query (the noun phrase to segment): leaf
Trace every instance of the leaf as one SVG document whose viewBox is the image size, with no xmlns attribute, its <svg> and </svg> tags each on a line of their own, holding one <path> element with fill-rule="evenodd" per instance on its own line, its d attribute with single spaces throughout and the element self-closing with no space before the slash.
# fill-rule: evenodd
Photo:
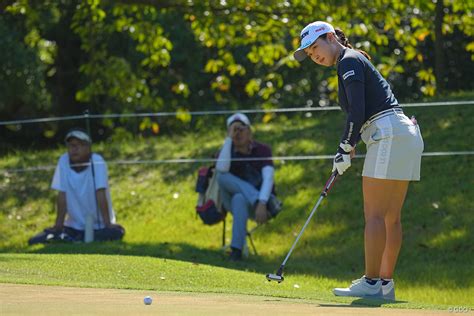
<svg viewBox="0 0 474 316">
<path fill-rule="evenodd" d="M 152 131 L 154 134 L 158 134 L 160 131 L 160 125 L 158 123 L 154 122 L 153 124 L 152 122 Z"/>
<path fill-rule="evenodd" d="M 52 130 L 45 130 L 43 133 L 43 135 L 47 138 L 52 138 L 56 135 L 56 131 Z"/>
<path fill-rule="evenodd" d="M 221 75 L 222 76 L 217 76 L 213 82 L 211 84 L 211 88 L 215 90 L 219 90 L 223 92 L 225 92 L 229 91 L 230 87 L 230 80 L 227 76 Z"/>
<path fill-rule="evenodd" d="M 273 116 L 273 113 L 265 113 L 263 117 L 262 118 L 262 122 L 266 124 L 267 123 L 268 123 L 272 120 Z"/>
<path fill-rule="evenodd" d="M 246 93 L 250 96 L 254 96 L 259 90 L 260 88 L 261 80 L 259 79 L 252 79 L 246 84 L 245 89 Z"/>
<path fill-rule="evenodd" d="M 204 72 L 212 73 L 216 73 L 220 71 L 224 65 L 224 63 L 222 60 L 210 59 L 207 63 L 204 69 L 206 71 Z"/>
<path fill-rule="evenodd" d="M 185 97 L 188 97 L 190 93 L 190 91 L 188 85 L 183 82 L 178 82 L 178 83 L 172 86 L 171 89 L 175 94 L 182 95 Z"/>
<path fill-rule="evenodd" d="M 406 54 L 404 59 L 408 61 L 413 59 L 417 55 L 417 51 L 416 51 L 415 47 L 411 46 L 406 46 L 404 49 Z"/>
<path fill-rule="evenodd" d="M 246 74 L 246 70 L 245 69 L 242 65 L 234 64 L 233 65 L 229 65 L 228 68 L 227 68 L 231 76 L 240 75 L 242 76 Z"/>
<path fill-rule="evenodd" d="M 179 108 L 177 112 L 176 117 L 177 119 L 184 123 L 188 123 L 190 122 L 192 117 L 190 113 L 187 109 L 181 108 Z"/>
<path fill-rule="evenodd" d="M 424 41 L 427 35 L 431 34 L 430 33 L 429 31 L 426 31 L 422 32 L 419 34 L 417 36 L 418 41 Z"/>
<path fill-rule="evenodd" d="M 139 125 L 139 129 L 140 131 L 144 131 L 145 130 L 151 126 L 151 122 L 150 118 L 146 117 L 148 118 L 145 118 L 141 121 Z"/>
<path fill-rule="evenodd" d="M 474 42 L 470 42 L 470 43 L 466 45 L 466 50 L 470 52 L 474 52 Z"/>
</svg>

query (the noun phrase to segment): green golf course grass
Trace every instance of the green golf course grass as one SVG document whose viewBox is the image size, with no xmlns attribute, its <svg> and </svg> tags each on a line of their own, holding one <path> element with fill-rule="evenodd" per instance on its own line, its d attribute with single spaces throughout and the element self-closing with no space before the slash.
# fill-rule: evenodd
<svg viewBox="0 0 474 316">
<path fill-rule="evenodd" d="M 361 179 L 363 159 L 354 159 L 352 167 L 336 183 L 308 227 L 287 264 L 284 283 L 267 282 L 264 275 L 276 271 L 306 219 L 331 171 L 332 160 L 275 160 L 277 194 L 285 204 L 279 216 L 255 231 L 253 237 L 258 252 L 242 262 L 229 262 L 221 250 L 222 225 L 205 226 L 195 214 L 196 195 L 194 188 L 198 169 L 203 163 L 147 164 L 124 165 L 113 163 L 120 160 L 152 160 L 186 158 L 209 158 L 220 148 L 225 135 L 223 116 L 213 125 L 197 127 L 191 132 L 167 133 L 154 137 L 123 140 L 118 137 L 93 145 L 93 150 L 103 155 L 108 163 L 113 204 L 118 220 L 127 230 L 123 241 L 85 244 L 53 244 L 29 247 L 27 239 L 55 221 L 55 193 L 49 188 L 54 169 L 20 172 L 7 170 L 43 166 L 54 166 L 64 147 L 49 149 L 20 149 L 0 157 L 0 282 L 103 288 L 112 288 L 262 295 L 402 308 L 446 309 L 450 306 L 474 306 L 474 212 L 474 156 L 444 156 L 424 157 L 422 163 L 422 182 L 411 183 L 402 216 L 404 239 L 395 275 L 398 302 L 390 303 L 334 297 L 331 291 L 334 286 L 346 286 L 364 273 L 363 226 Z M 312 114 L 275 115 L 269 123 L 262 123 L 260 115 L 249 116 L 254 122 L 255 139 L 272 145 L 274 156 L 325 155 L 335 153 L 344 119 L 340 111 L 312 112 Z M 406 115 L 415 114 L 423 134 L 426 152 L 472 151 L 474 106 L 459 106 L 405 108 Z M 227 240 L 231 234 L 231 215 L 227 219 Z M 358 147 L 358 154 L 366 152 L 362 143 Z"/>
</svg>

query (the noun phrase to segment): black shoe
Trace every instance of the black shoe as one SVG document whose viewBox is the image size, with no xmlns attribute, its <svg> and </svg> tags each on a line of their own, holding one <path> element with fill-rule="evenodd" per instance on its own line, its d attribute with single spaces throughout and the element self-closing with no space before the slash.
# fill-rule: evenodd
<svg viewBox="0 0 474 316">
<path fill-rule="evenodd" d="M 232 261 L 241 261 L 242 259 L 242 250 L 235 248 L 231 247 L 231 253 L 229 255 L 229 260 Z"/>
<path fill-rule="evenodd" d="M 277 214 L 281 211 L 283 203 L 273 194 L 271 194 L 269 199 L 267 203 L 267 208 L 270 213 L 272 218 L 277 216 Z"/>
</svg>

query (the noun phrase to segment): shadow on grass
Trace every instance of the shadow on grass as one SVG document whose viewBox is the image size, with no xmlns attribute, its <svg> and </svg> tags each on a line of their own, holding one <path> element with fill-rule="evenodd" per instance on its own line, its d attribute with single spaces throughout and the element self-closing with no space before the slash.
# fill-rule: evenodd
<svg viewBox="0 0 474 316">
<path fill-rule="evenodd" d="M 195 264 L 205 264 L 220 267 L 262 273 L 262 279 L 266 273 L 274 272 L 275 265 L 273 261 L 262 256 L 252 255 L 241 261 L 235 262 L 228 259 L 228 254 L 220 249 L 211 249 L 201 248 L 185 243 L 146 243 L 132 244 L 118 241 L 112 242 L 95 242 L 87 244 L 81 243 L 74 244 L 58 242 L 28 247 L 23 253 L 40 254 L 81 254 L 112 255 L 135 256 L 146 256 L 164 259 L 178 260 Z M 1 252 L 11 252 L 7 249 L 2 249 Z"/>
<path fill-rule="evenodd" d="M 364 308 L 371 307 L 375 308 L 382 307 L 385 305 L 391 305 L 408 303 L 408 301 L 398 301 L 400 300 L 392 301 L 380 299 L 366 298 L 354 298 L 354 300 L 349 304 L 342 304 L 344 303 L 338 304 L 318 304 L 322 307 L 330 307 L 339 308 L 343 307 L 360 308 Z"/>
<path fill-rule="evenodd" d="M 398 301 L 400 300 L 393 301 L 377 299 L 363 298 L 358 298 L 351 302 L 350 306 L 353 307 L 381 307 L 385 305 L 408 303 L 407 301 Z"/>
</svg>

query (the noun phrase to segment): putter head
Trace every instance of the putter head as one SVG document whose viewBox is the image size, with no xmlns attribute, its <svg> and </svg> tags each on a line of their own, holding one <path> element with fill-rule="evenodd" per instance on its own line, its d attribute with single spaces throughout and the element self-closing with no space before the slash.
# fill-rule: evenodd
<svg viewBox="0 0 474 316">
<path fill-rule="evenodd" d="M 284 277 L 280 275 L 276 274 L 267 274 L 266 277 L 268 281 L 278 281 L 276 282 L 281 283 L 284 279 Z"/>
</svg>

